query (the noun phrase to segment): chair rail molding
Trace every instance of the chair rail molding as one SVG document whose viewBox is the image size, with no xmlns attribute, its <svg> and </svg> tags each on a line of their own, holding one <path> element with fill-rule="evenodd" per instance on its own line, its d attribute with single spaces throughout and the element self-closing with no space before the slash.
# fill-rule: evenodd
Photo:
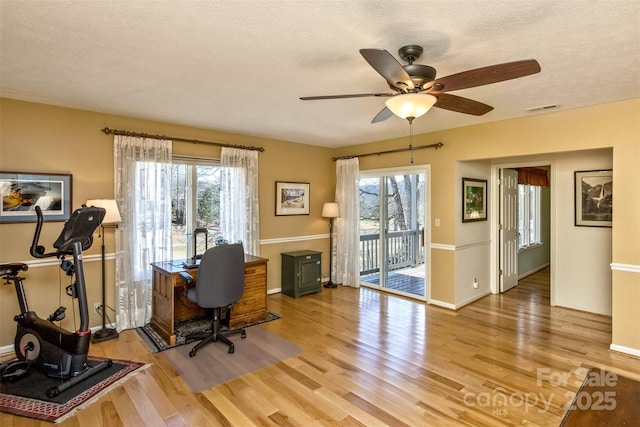
<svg viewBox="0 0 640 427">
<path fill-rule="evenodd" d="M 619 271 L 635 273 L 640 273 L 640 265 L 627 264 L 617 263 L 611 263 L 610 266 L 612 271 Z"/>
<path fill-rule="evenodd" d="M 330 238 L 328 233 L 324 234 L 301 236 L 297 236 L 287 237 L 268 239 L 260 239 L 260 245 L 264 245 L 284 243 L 303 241 L 314 240 L 326 239 Z"/>
</svg>

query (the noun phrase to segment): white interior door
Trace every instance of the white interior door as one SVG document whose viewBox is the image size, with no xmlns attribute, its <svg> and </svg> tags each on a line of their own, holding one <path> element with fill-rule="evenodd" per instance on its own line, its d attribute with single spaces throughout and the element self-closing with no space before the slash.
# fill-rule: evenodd
<svg viewBox="0 0 640 427">
<path fill-rule="evenodd" d="M 504 292 L 516 286 L 518 282 L 518 208 L 518 182 L 517 184 L 518 175 L 517 171 L 512 169 L 500 169 L 500 222 L 499 226 L 500 254 L 500 269 L 499 274 L 500 292 Z"/>
</svg>

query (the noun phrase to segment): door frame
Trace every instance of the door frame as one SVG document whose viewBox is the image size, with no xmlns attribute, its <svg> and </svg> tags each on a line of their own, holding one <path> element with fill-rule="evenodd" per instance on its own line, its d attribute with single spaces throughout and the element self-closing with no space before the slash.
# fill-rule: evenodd
<svg viewBox="0 0 640 427">
<path fill-rule="evenodd" d="M 556 245 L 557 224 L 556 215 L 556 181 L 555 177 L 556 169 L 555 161 L 542 158 L 539 160 L 534 160 L 525 158 L 518 160 L 513 158 L 507 161 L 499 159 L 493 160 L 491 164 L 491 188 L 490 197 L 491 211 L 496 213 L 492 215 L 491 226 L 491 268 L 490 287 L 491 293 L 496 294 L 500 293 L 499 278 L 500 261 L 499 250 L 499 225 L 500 217 L 499 213 L 501 192 L 499 187 L 500 169 L 511 169 L 521 167 L 527 167 L 550 166 L 550 179 L 549 183 L 550 195 L 550 293 L 550 306 L 556 306 L 556 288 L 557 284 L 556 275 L 557 256 Z"/>
<path fill-rule="evenodd" d="M 410 174 L 424 174 L 425 178 L 424 213 L 425 219 L 424 230 L 424 241 L 425 253 L 424 257 L 425 269 L 425 296 L 423 297 L 409 294 L 380 287 L 379 289 L 386 292 L 404 295 L 419 300 L 423 300 L 429 303 L 431 299 L 431 239 L 431 169 L 429 164 L 415 165 L 398 167 L 364 170 L 359 170 L 359 178 L 363 176 L 382 175 L 393 175 L 402 174 L 406 172 Z"/>
</svg>

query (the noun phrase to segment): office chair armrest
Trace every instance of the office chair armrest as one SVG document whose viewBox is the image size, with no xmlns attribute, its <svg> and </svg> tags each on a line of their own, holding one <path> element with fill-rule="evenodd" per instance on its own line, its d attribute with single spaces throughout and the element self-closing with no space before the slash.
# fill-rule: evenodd
<svg viewBox="0 0 640 427">
<path fill-rule="evenodd" d="M 194 280 L 193 276 L 186 272 L 180 272 L 179 274 L 183 279 L 185 283 L 186 286 L 190 286 L 194 284 Z"/>
</svg>

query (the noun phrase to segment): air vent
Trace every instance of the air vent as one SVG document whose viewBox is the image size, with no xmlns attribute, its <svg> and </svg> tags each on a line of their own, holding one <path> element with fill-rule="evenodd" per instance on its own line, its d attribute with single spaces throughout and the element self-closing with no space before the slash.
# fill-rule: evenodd
<svg viewBox="0 0 640 427">
<path fill-rule="evenodd" d="M 551 104 L 547 105 L 528 108 L 524 111 L 531 112 L 535 112 L 550 109 L 556 108 L 559 106 L 556 104 Z"/>
</svg>

